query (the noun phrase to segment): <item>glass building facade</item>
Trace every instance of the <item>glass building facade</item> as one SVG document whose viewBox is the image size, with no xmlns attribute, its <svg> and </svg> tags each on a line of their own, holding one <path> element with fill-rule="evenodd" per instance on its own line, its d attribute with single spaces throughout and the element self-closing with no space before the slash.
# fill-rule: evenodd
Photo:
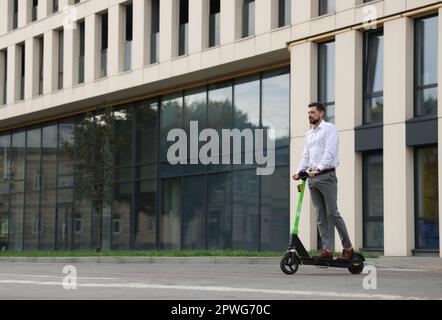
<svg viewBox="0 0 442 320">
<path fill-rule="evenodd" d="M 77 116 L 0 134 L 0 249 L 15 250 L 82 250 L 95 249 L 99 241 L 103 250 L 186 249 L 217 249 L 280 250 L 286 246 L 289 234 L 289 131 L 290 81 L 289 66 L 182 91 L 112 108 L 115 119 L 112 134 L 122 140 L 114 157 L 116 182 L 111 205 L 104 205 L 101 216 L 91 199 L 81 196 L 78 178 L 83 167 L 80 159 L 72 155 L 68 146 L 73 146 L 77 155 L 80 149 L 75 133 L 85 116 Z M 272 175 L 259 177 L 256 173 L 257 164 L 170 165 L 166 157 L 168 148 L 172 143 L 167 141 L 167 134 L 171 129 L 180 128 L 189 133 L 189 121 L 198 121 L 199 129 L 212 128 L 219 132 L 223 129 L 266 128 L 275 129 L 276 167 Z M 243 156 L 252 151 L 241 150 Z"/>
</svg>

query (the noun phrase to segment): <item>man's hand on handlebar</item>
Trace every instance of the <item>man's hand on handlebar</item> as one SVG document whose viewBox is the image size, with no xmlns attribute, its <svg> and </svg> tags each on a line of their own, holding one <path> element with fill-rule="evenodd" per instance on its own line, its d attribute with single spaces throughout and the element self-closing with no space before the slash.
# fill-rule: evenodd
<svg viewBox="0 0 442 320">
<path fill-rule="evenodd" d="M 319 174 L 320 172 L 316 170 L 312 170 L 314 171 L 309 171 L 308 173 L 303 171 L 304 172 L 300 172 L 292 176 L 294 177 L 292 177 L 295 181 L 299 181 L 301 179 L 306 179 L 307 177 L 307 173 L 309 178 L 313 178 Z"/>
<path fill-rule="evenodd" d="M 313 170 L 315 171 L 309 171 L 309 176 L 310 178 L 314 178 L 315 176 L 319 174 L 319 171 Z"/>
</svg>

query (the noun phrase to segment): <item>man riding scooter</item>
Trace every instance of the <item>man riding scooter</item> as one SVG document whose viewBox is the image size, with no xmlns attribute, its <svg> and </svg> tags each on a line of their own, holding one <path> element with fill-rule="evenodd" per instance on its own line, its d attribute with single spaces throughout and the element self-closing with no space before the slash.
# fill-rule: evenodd
<svg viewBox="0 0 442 320">
<path fill-rule="evenodd" d="M 323 250 L 313 258 L 328 259 L 333 260 L 333 254 L 331 248 L 331 244 L 329 224 L 332 221 L 338 232 L 342 241 L 343 251 L 342 256 L 337 260 L 348 261 L 352 259 L 354 252 L 345 223 L 337 208 L 337 180 L 335 168 L 339 165 L 338 152 L 339 140 L 337 128 L 332 124 L 325 121 L 325 107 L 320 103 L 315 102 L 308 105 L 308 114 L 310 123 L 312 126 L 306 135 L 306 142 L 297 173 L 293 177 L 296 181 L 300 180 L 299 173 L 303 171 L 309 171 L 309 187 L 312 201 L 316 210 L 318 227 L 323 246 Z"/>
</svg>

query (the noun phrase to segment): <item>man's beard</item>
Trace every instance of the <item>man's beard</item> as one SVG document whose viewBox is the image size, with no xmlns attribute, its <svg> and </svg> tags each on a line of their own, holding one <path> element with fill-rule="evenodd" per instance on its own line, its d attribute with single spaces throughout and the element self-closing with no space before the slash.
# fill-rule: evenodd
<svg viewBox="0 0 442 320">
<path fill-rule="evenodd" d="M 309 119 L 310 123 L 310 124 L 315 125 L 319 122 L 319 119 L 315 119 L 311 118 Z"/>
</svg>

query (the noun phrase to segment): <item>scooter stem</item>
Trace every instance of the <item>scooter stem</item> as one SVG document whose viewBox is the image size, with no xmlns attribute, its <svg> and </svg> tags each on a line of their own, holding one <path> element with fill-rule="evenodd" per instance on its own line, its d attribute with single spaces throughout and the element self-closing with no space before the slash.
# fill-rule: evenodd
<svg viewBox="0 0 442 320">
<path fill-rule="evenodd" d="M 303 179 L 302 182 L 302 184 L 298 185 L 298 201 L 297 209 L 295 217 L 294 226 L 294 227 L 292 231 L 292 235 L 298 235 L 299 228 L 299 222 L 302 206 L 306 182 L 307 181 Z M 301 192 L 299 189 L 299 188 L 301 188 Z"/>
</svg>

